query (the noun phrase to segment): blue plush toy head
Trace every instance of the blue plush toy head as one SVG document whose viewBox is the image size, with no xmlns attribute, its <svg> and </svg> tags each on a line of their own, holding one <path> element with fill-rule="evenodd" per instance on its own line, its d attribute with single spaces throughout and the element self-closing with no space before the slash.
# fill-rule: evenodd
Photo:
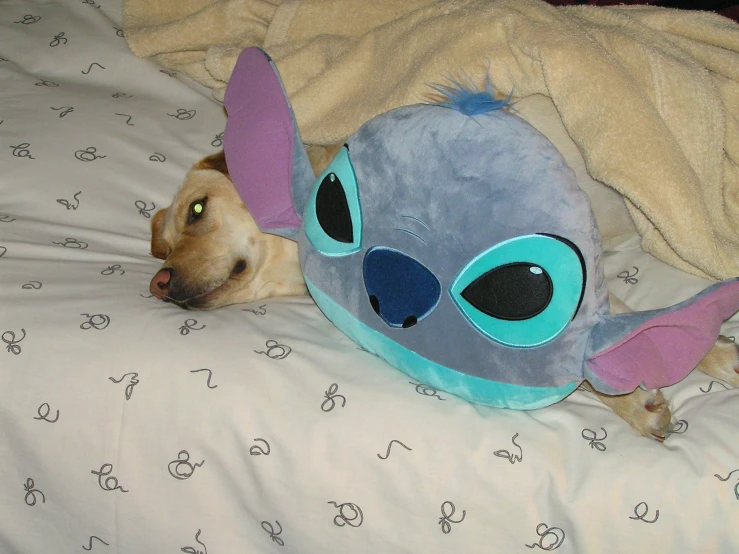
<svg viewBox="0 0 739 554">
<path fill-rule="evenodd" d="M 477 402 L 519 406 L 562 399 L 579 384 L 588 330 L 607 309 L 607 294 L 603 284 L 598 236 L 588 201 L 555 147 L 523 120 L 500 109 L 470 117 L 453 109 L 428 104 L 396 109 L 371 120 L 352 137 L 317 182 L 305 207 L 299 244 L 304 275 L 314 299 L 333 322 L 366 349 L 380 355 L 423 382 Z M 542 367 L 560 366 L 556 376 Z"/>
<path fill-rule="evenodd" d="M 652 387 L 668 385 L 684 377 L 710 348 L 721 322 L 739 308 L 739 282 L 714 287 L 686 304 L 660 311 L 609 317 L 598 232 L 588 200 L 556 148 L 529 124 L 507 110 L 487 92 L 451 88 L 442 104 L 401 107 L 376 117 L 360 128 L 317 180 L 306 168 L 305 157 L 287 100 L 267 113 L 270 128 L 284 129 L 270 147 L 288 168 L 292 207 L 303 222 L 272 231 L 298 240 L 302 269 L 311 294 L 328 319 L 360 345 L 420 381 L 480 404 L 522 409 L 541 407 L 563 399 L 586 378 L 599 391 L 612 394 L 625 393 L 640 385 Z M 226 158 L 239 190 L 259 188 L 242 157 L 253 140 L 244 134 L 243 98 L 254 94 L 255 81 L 280 82 L 272 64 L 260 50 L 246 50 L 239 61 L 225 98 L 230 120 L 226 132 Z M 251 191 L 241 193 L 257 221 L 270 221 L 270 214 L 286 212 L 284 204 L 266 208 L 250 200 Z"/>
</svg>

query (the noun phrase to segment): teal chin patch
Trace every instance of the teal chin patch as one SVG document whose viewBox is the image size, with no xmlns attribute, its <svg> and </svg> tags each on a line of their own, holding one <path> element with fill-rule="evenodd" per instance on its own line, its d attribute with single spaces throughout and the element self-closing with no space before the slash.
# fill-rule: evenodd
<svg viewBox="0 0 739 554">
<path fill-rule="evenodd" d="M 373 354 L 377 355 L 415 379 L 434 388 L 453 394 L 474 403 L 500 408 L 526 410 L 542 408 L 555 403 L 570 395 L 579 384 L 575 382 L 559 387 L 548 388 L 530 387 L 494 382 L 464 374 L 431 361 L 405 348 L 364 324 L 328 297 L 306 278 L 306 282 L 310 293 L 321 310 L 338 328 L 364 349 Z"/>
</svg>

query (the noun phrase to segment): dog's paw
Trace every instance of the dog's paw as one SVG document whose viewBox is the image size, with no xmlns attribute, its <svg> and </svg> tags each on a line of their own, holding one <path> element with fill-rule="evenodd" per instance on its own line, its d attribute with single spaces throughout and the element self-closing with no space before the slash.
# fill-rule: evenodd
<svg viewBox="0 0 739 554">
<path fill-rule="evenodd" d="M 699 364 L 697 369 L 711 376 L 718 378 L 734 387 L 739 387 L 739 348 L 735 341 L 720 335 L 713 347 Z"/>
<path fill-rule="evenodd" d="M 662 442 L 672 433 L 675 424 L 669 404 L 660 390 L 649 390 L 637 389 L 630 396 L 634 396 L 633 416 L 626 420 L 636 432 L 646 437 L 655 439 Z"/>
<path fill-rule="evenodd" d="M 669 404 L 660 390 L 645 390 L 638 388 L 633 392 L 625 395 L 609 396 L 596 393 L 597 398 L 623 419 L 640 435 L 663 442 L 673 430 L 675 424 Z"/>
</svg>

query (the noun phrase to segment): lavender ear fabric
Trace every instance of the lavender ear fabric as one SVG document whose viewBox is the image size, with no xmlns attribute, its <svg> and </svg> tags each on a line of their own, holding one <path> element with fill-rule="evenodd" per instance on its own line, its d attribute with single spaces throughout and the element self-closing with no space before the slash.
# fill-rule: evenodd
<svg viewBox="0 0 739 554">
<path fill-rule="evenodd" d="M 225 157 L 230 176 L 242 199 L 262 231 L 296 240 L 300 222 L 298 214 L 302 207 L 296 211 L 291 186 L 304 181 L 306 185 L 295 190 L 307 189 L 314 180 L 312 169 L 298 133 L 295 119 L 275 67 L 268 55 L 259 48 L 248 48 L 241 53 L 228 84 L 224 101 L 228 116 L 224 138 Z"/>
<path fill-rule="evenodd" d="M 600 391 L 618 393 L 629 392 L 640 385 L 652 389 L 671 385 L 681 380 L 694 369 L 712 347 L 719 333 L 721 323 L 733 315 L 739 303 L 739 281 L 733 280 L 714 285 L 688 301 L 667 309 L 606 316 L 601 319 L 592 331 L 589 349 L 598 351 L 587 360 L 587 365 L 592 374 L 585 377 Z"/>
</svg>

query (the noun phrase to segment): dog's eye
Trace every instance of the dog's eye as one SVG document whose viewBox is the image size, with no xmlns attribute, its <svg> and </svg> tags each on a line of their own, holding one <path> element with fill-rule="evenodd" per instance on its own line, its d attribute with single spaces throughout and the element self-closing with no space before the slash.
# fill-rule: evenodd
<svg viewBox="0 0 739 554">
<path fill-rule="evenodd" d="M 195 201 L 191 203 L 189 210 L 188 217 L 188 223 L 192 223 L 198 219 L 203 215 L 207 202 L 207 198 L 203 198 Z"/>
</svg>

